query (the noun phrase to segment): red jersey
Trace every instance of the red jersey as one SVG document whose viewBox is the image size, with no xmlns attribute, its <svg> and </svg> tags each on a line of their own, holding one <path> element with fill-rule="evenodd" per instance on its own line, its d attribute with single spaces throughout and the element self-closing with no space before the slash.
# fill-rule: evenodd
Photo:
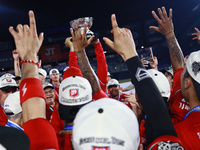
<svg viewBox="0 0 200 150">
<path fill-rule="evenodd" d="M 0 126 L 5 126 L 8 120 L 8 119 L 5 113 L 4 114 L 4 109 L 0 104 Z"/>
<path fill-rule="evenodd" d="M 64 146 L 64 142 L 65 144 L 64 140 L 65 136 L 60 134 L 60 130 L 61 132 L 64 128 L 64 121 L 60 119 L 59 113 L 58 110 L 59 103 L 56 103 L 54 107 L 54 112 L 53 110 L 52 115 L 50 119 L 50 122 L 56 133 L 56 135 L 57 137 L 60 150 L 62 150 Z"/>
<path fill-rule="evenodd" d="M 132 109 L 131 105 L 129 101 L 127 101 L 125 95 L 127 94 L 123 93 L 119 93 L 119 96 L 115 98 L 111 98 L 113 97 L 110 95 L 109 96 L 110 98 L 115 99 L 123 103 L 129 107 L 131 109 Z"/>
<path fill-rule="evenodd" d="M 169 105 L 170 115 L 172 119 L 173 124 L 175 124 L 182 121 L 185 115 L 188 111 L 190 109 L 189 104 L 183 97 L 181 91 L 181 74 L 183 70 L 183 68 L 179 68 L 181 69 L 176 70 L 173 75 L 173 81 L 174 79 L 173 85 L 173 89 L 170 91 L 172 91 L 169 101 Z"/>
<path fill-rule="evenodd" d="M 24 132 L 26 133 L 30 140 L 30 150 L 37 150 L 52 149 L 59 150 L 58 143 L 55 132 L 47 119 L 42 118 L 38 118 L 36 119 L 32 119 L 28 121 L 23 124 Z"/>
<path fill-rule="evenodd" d="M 182 122 L 178 123 L 175 125 L 175 129 L 176 131 L 178 136 L 182 142 L 186 150 L 196 150 L 200 149 L 200 117 L 200 111 L 195 111 L 197 112 L 193 112 L 186 117 Z"/>
</svg>

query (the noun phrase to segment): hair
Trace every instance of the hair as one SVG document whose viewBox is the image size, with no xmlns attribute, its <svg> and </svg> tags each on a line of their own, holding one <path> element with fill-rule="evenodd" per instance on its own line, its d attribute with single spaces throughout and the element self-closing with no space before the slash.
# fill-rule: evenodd
<svg viewBox="0 0 200 150">
<path fill-rule="evenodd" d="M 200 84 L 192 78 L 187 69 L 186 70 L 183 76 L 185 77 L 183 78 L 191 78 L 194 86 L 195 88 L 196 93 L 199 100 L 200 102 Z"/>
</svg>

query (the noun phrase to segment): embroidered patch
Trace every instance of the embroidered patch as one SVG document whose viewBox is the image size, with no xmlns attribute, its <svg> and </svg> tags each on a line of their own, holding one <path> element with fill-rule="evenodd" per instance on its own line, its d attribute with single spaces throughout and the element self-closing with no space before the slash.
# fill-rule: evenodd
<svg viewBox="0 0 200 150">
<path fill-rule="evenodd" d="M 75 97 L 79 95 L 78 89 L 70 89 L 70 95 L 71 97 Z"/>
<path fill-rule="evenodd" d="M 158 150 L 184 150 L 184 148 L 178 143 L 174 143 L 170 141 L 165 142 L 163 141 L 161 142 L 159 142 L 158 145 Z"/>
<path fill-rule="evenodd" d="M 192 63 L 192 72 L 193 70 L 195 77 L 197 74 L 200 70 L 200 63 L 195 61 L 195 62 Z"/>
</svg>

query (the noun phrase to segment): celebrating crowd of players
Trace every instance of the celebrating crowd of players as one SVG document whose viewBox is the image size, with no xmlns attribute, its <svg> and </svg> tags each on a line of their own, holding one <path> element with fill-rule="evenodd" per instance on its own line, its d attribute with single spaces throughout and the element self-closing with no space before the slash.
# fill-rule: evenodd
<svg viewBox="0 0 200 150">
<path fill-rule="evenodd" d="M 44 82 L 47 74 L 40 66 L 37 55 L 44 38 L 43 33 L 37 34 L 35 17 L 33 11 L 29 11 L 29 26 L 19 24 L 16 30 L 11 26 L 9 30 L 15 41 L 16 49 L 13 53 L 15 69 L 15 76 L 8 74 L 0 76 L 0 149 L 18 149 L 45 150 L 49 149 L 72 150 L 138 150 L 146 149 L 153 150 L 169 150 L 173 149 L 182 150 L 197 150 L 200 146 L 200 122 L 198 116 L 200 117 L 200 51 L 192 52 L 186 60 L 185 60 L 181 49 L 175 36 L 172 18 L 172 9 L 169 10 L 169 17 L 164 7 L 158 9 L 159 16 L 152 10 L 152 14 L 159 26 L 150 26 L 150 28 L 162 34 L 168 43 L 169 51 L 173 73 L 165 72 L 164 74 L 158 71 L 157 64 L 158 66 L 157 58 L 151 56 L 150 65 L 152 69 L 146 71 L 144 60 L 140 60 L 136 51 L 135 43 L 130 30 L 125 28 L 119 28 L 114 13 L 111 17 L 113 41 L 104 36 L 103 41 L 122 57 L 128 68 L 132 84 L 135 89 L 135 94 L 124 94 L 120 89 L 119 82 L 115 79 L 111 79 L 109 74 L 105 56 L 101 44 L 98 39 L 93 40 L 94 36 L 86 39 L 87 24 L 85 22 L 83 34 L 80 29 L 74 31 L 70 29 L 72 37 L 66 39 L 65 45 L 70 48 L 68 66 L 65 69 L 61 80 L 58 69 L 51 69 L 49 73 L 50 83 Z M 95 74 L 88 60 L 85 49 L 89 44 L 94 44 L 98 68 Z M 200 31 L 195 27 L 196 33 L 194 39 L 200 40 Z"/>
</svg>

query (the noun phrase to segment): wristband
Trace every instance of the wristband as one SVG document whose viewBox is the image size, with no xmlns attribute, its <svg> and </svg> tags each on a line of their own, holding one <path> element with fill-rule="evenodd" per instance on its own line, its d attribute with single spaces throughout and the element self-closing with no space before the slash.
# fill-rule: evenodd
<svg viewBox="0 0 200 150">
<path fill-rule="evenodd" d="M 171 33 L 173 32 L 173 30 L 164 35 L 165 36 L 166 36 Z"/>
<path fill-rule="evenodd" d="M 45 101 L 45 97 L 44 90 L 43 88 L 40 80 L 36 78 L 27 78 L 23 80 L 22 81 L 20 84 L 20 102 L 22 106 L 22 103 L 31 98 L 35 97 L 39 97 L 44 99 Z"/>
<path fill-rule="evenodd" d="M 23 63 L 31 63 L 36 64 L 39 68 L 39 63 L 37 61 L 29 60 L 21 60 L 20 63 L 21 66 Z"/>
</svg>

